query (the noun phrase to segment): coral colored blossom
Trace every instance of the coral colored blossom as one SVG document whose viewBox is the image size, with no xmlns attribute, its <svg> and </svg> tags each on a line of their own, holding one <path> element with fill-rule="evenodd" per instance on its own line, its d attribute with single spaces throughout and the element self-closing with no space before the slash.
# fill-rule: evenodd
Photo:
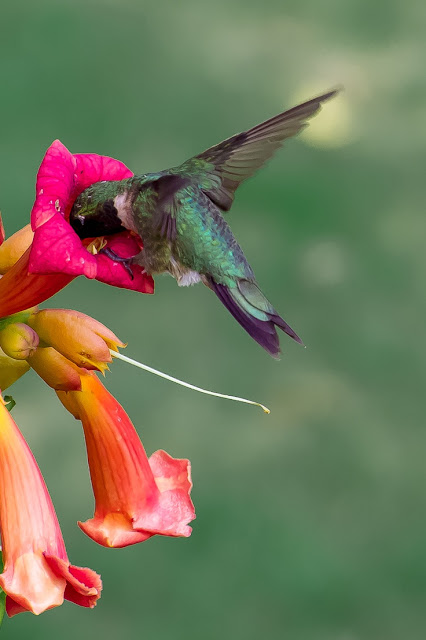
<svg viewBox="0 0 426 640">
<path fill-rule="evenodd" d="M 48 491 L 36 462 L 21 433 L 1 400 L 0 405 L 0 524 L 4 570 L 0 577 L 0 585 L 6 594 L 6 611 L 10 617 L 24 610 L 39 614 L 48 609 L 62 604 L 64 598 L 84 607 L 94 607 L 102 589 L 100 576 L 90 569 L 70 565 L 57 518 Z"/>
<path fill-rule="evenodd" d="M 110 547 L 121 547 L 143 541 L 156 534 L 188 537 L 192 532 L 188 525 L 196 516 L 189 494 L 192 487 L 189 461 L 184 459 L 174 459 L 164 451 L 157 451 L 148 459 L 142 444 L 129 418 L 122 407 L 104 387 L 95 374 L 89 372 L 81 377 L 82 389 L 78 391 L 58 394 L 65 407 L 82 423 L 85 435 L 90 472 L 95 499 L 95 513 L 93 518 L 79 525 L 86 534 L 100 544 Z"/>
</svg>

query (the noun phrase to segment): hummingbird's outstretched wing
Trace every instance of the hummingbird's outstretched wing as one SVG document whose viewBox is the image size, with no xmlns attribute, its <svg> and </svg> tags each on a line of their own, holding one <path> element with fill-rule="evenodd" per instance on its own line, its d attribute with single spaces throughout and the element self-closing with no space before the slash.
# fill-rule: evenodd
<svg viewBox="0 0 426 640">
<path fill-rule="evenodd" d="M 307 120 L 318 112 L 322 103 L 336 95 L 337 90 L 333 90 L 290 109 L 258 125 L 247 131 L 237 134 L 214 146 L 187 161 L 172 172 L 188 175 L 199 180 L 203 190 L 222 211 L 228 211 L 231 207 L 235 192 L 240 183 L 254 174 L 274 153 L 286 139 L 299 133 L 307 124 Z"/>
</svg>

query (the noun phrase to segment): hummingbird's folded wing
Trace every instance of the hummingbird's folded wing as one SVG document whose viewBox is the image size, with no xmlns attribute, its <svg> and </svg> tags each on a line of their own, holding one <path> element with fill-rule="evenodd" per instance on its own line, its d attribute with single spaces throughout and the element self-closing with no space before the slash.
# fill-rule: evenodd
<svg viewBox="0 0 426 640">
<path fill-rule="evenodd" d="M 336 95 L 337 91 L 333 90 L 290 109 L 258 125 L 249 130 L 235 135 L 185 162 L 178 170 L 181 173 L 200 180 L 203 190 L 220 209 L 227 212 L 231 207 L 235 192 L 240 183 L 255 173 L 274 153 L 286 139 L 299 133 L 307 124 L 307 120 L 318 112 L 322 103 Z"/>
<path fill-rule="evenodd" d="M 177 175 L 171 174 L 166 174 L 149 183 L 147 187 L 155 189 L 157 198 L 156 207 L 152 217 L 153 226 L 157 229 L 161 236 L 166 238 L 173 243 L 176 238 L 176 219 L 179 206 L 179 193 L 183 190 L 190 184 L 189 180 Z"/>
</svg>

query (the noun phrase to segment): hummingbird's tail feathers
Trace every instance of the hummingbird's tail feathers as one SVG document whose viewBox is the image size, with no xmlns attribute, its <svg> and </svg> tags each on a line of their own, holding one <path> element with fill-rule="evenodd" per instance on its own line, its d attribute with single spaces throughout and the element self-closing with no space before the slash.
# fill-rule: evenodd
<svg viewBox="0 0 426 640">
<path fill-rule="evenodd" d="M 270 158 L 286 139 L 295 135 L 308 125 L 307 121 L 319 111 L 323 103 L 336 95 L 337 90 L 332 90 L 286 111 L 248 130 L 233 136 L 184 163 L 179 169 L 180 173 L 195 175 L 203 178 L 204 182 L 203 190 L 217 206 L 227 212 L 231 207 L 236 189 L 246 179 L 250 177 Z"/>
<path fill-rule="evenodd" d="M 215 282 L 212 278 L 208 278 L 209 284 L 223 304 L 250 336 L 275 358 L 279 358 L 280 354 L 279 338 L 275 326 L 279 327 L 288 335 L 301 344 L 303 344 L 301 340 L 291 328 L 278 314 L 254 282 L 242 279 L 237 282 L 237 286 L 232 288 Z"/>
</svg>

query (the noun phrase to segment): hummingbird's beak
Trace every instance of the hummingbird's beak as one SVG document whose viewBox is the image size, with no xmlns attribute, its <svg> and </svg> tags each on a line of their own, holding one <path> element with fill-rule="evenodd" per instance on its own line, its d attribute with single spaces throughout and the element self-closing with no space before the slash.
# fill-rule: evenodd
<svg viewBox="0 0 426 640">
<path fill-rule="evenodd" d="M 83 228 L 86 222 L 86 217 L 81 214 L 77 214 L 72 211 L 70 215 L 69 221 L 71 226 L 80 238 L 83 239 L 84 235 Z"/>
</svg>

